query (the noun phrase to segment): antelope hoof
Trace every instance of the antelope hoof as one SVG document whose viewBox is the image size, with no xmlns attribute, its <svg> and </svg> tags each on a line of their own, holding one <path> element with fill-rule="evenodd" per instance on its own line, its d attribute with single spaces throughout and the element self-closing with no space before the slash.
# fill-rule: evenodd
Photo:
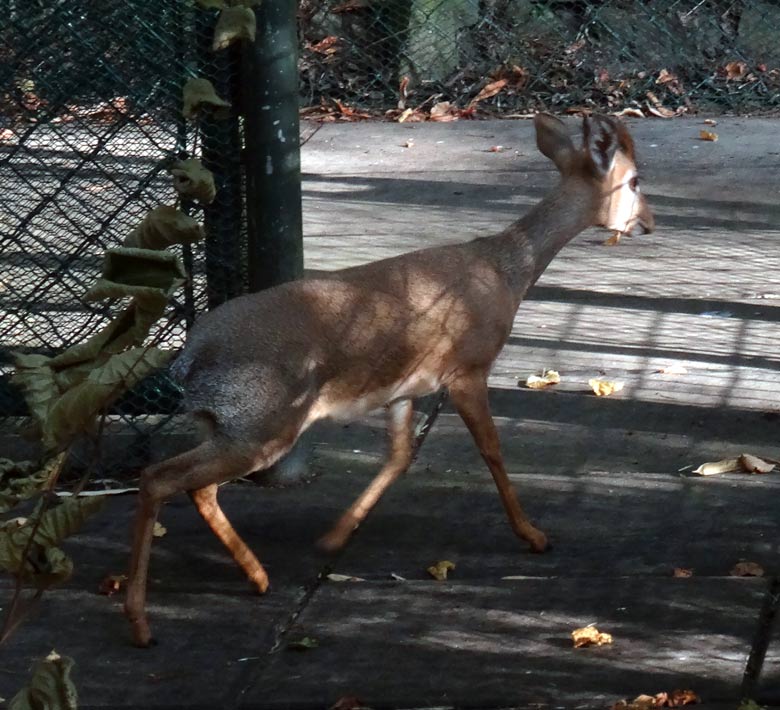
<svg viewBox="0 0 780 710">
<path fill-rule="evenodd" d="M 133 621 L 133 645 L 139 648 L 148 648 L 157 644 L 157 642 L 152 638 L 150 628 L 146 620 Z"/>
<path fill-rule="evenodd" d="M 550 548 L 546 535 L 540 531 L 534 530 L 526 539 L 528 540 L 532 552 L 539 553 L 544 552 Z"/>
<path fill-rule="evenodd" d="M 250 583 L 255 587 L 259 595 L 264 595 L 268 591 L 269 587 L 269 581 L 268 576 L 264 574 L 249 578 Z"/>
</svg>

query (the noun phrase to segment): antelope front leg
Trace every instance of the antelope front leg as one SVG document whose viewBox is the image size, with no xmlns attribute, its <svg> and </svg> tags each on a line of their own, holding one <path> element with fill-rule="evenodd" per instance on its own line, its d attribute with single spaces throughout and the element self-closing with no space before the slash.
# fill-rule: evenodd
<svg viewBox="0 0 780 710">
<path fill-rule="evenodd" d="M 318 541 L 318 547 L 331 552 L 338 550 L 346 543 L 356 527 L 362 522 L 390 485 L 407 470 L 412 460 L 412 421 L 413 409 L 411 400 L 400 400 L 393 403 L 388 407 L 387 422 L 390 445 L 390 457 L 379 473 L 355 502 L 341 517 L 330 531 Z"/>
<path fill-rule="evenodd" d="M 491 472 L 511 525 L 515 533 L 530 544 L 532 551 L 543 552 L 548 546 L 546 535 L 532 525 L 522 508 L 506 472 L 500 450 L 499 438 L 489 408 L 486 377 L 482 372 L 461 378 L 449 387 L 450 396 L 458 412 L 466 424 Z"/>
</svg>

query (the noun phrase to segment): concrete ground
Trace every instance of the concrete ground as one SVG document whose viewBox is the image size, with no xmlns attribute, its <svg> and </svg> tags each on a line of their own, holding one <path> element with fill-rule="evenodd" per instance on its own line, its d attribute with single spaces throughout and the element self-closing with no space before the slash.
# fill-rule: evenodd
<svg viewBox="0 0 780 710">
<path fill-rule="evenodd" d="M 780 387 L 777 321 L 780 317 L 777 120 L 719 119 L 717 144 L 697 141 L 700 120 L 632 122 L 645 190 L 656 212 L 658 232 L 607 247 L 596 230 L 581 235 L 557 257 L 518 312 L 514 330 L 491 378 L 491 402 L 509 471 L 529 513 L 555 545 L 544 555 L 533 555 L 511 534 L 492 482 L 463 424 L 445 407 L 408 476 L 391 489 L 340 556 L 326 557 L 313 544 L 376 472 L 384 441 L 380 417 L 347 426 L 325 425 L 314 432 L 311 468 L 321 479 L 292 489 L 269 489 L 242 482 L 224 487 L 221 497 L 227 514 L 267 566 L 273 589 L 258 599 L 185 498 L 172 500 L 161 513 L 167 535 L 155 540 L 149 610 L 158 645 L 145 651 L 130 647 L 118 597 L 97 594 L 100 579 L 125 570 L 134 497 L 118 496 L 68 544 L 77 572 L 66 586 L 47 593 L 34 614 L 0 650 L 0 696 L 10 698 L 25 682 L 31 662 L 53 648 L 74 658 L 82 707 L 247 708 L 329 708 L 345 697 L 371 708 L 608 708 L 621 698 L 691 688 L 708 708 L 735 708 L 743 697 L 780 708 L 780 629 L 774 618 L 779 594 L 780 474 L 695 477 L 693 466 L 746 452 L 780 459 Z M 448 124 L 327 124 L 305 145 L 303 161 L 307 268 L 330 269 L 495 232 L 524 212 L 554 183 L 554 169 L 535 149 L 530 122 L 460 122 Z M 612 645 L 574 650 L 569 633 L 591 623 L 614 636 Z M 529 391 L 516 383 L 545 368 L 558 369 L 563 379 L 553 390 Z M 608 399 L 590 395 L 586 381 L 597 376 L 621 380 L 626 388 Z M 440 559 L 456 563 L 447 582 L 433 581 L 425 569 Z M 765 576 L 739 579 L 729 574 L 740 560 L 759 563 Z M 11 585 L 0 580 L 0 605 L 7 606 Z M 686 373 L 668 376 L 658 371 L 675 364 Z M 693 569 L 690 578 L 672 577 L 676 567 Z M 331 571 L 361 580 L 333 582 Z"/>
</svg>

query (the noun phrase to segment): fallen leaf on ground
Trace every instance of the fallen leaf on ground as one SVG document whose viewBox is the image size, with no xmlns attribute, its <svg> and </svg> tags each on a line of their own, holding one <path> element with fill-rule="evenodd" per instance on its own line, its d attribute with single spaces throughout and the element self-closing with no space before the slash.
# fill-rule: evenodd
<svg viewBox="0 0 780 710">
<path fill-rule="evenodd" d="M 609 246 L 614 246 L 618 244 L 621 238 L 622 233 L 616 230 L 610 237 L 603 242 L 604 245 Z"/>
<path fill-rule="evenodd" d="M 495 145 L 490 147 L 488 152 L 495 152 L 493 153 L 503 152 L 504 148 L 502 145 Z"/>
<path fill-rule="evenodd" d="M 679 109 L 675 110 L 670 109 L 664 106 L 657 96 L 652 92 L 648 91 L 646 94 L 647 99 L 646 106 L 647 110 L 653 115 L 660 118 L 671 118 L 680 115 L 683 111 Z"/>
<path fill-rule="evenodd" d="M 153 535 L 155 537 L 161 537 L 165 536 L 167 532 L 167 528 L 158 522 L 154 522 Z"/>
<path fill-rule="evenodd" d="M 319 647 L 319 642 L 314 638 L 306 636 L 298 640 L 292 641 L 287 644 L 287 649 L 294 650 L 303 651 Z"/>
<path fill-rule="evenodd" d="M 589 380 L 588 384 L 597 396 L 608 396 L 614 393 L 620 392 L 624 387 L 624 383 L 617 381 L 611 381 L 594 378 Z"/>
<path fill-rule="evenodd" d="M 742 454 L 740 457 L 720 460 L 715 462 L 705 462 L 692 472 L 704 476 L 742 471 L 749 473 L 769 473 L 775 469 L 775 464 L 772 462 L 768 462 L 756 456 L 749 454 Z"/>
<path fill-rule="evenodd" d="M 764 569 L 758 564 L 754 562 L 741 562 L 736 564 L 730 572 L 730 576 L 745 577 L 751 576 L 756 577 L 762 577 L 765 573 Z"/>
<path fill-rule="evenodd" d="M 472 99 L 469 105 L 473 106 L 482 101 L 494 96 L 504 89 L 508 83 L 508 79 L 501 79 L 488 84 Z"/>
<path fill-rule="evenodd" d="M 532 389 L 543 389 L 548 387 L 551 385 L 559 384 L 561 380 L 559 373 L 554 370 L 546 370 L 543 376 L 531 375 L 525 380 L 525 386 Z"/>
<path fill-rule="evenodd" d="M 366 580 L 359 577 L 340 574 L 334 573 L 329 573 L 326 577 L 329 581 L 341 583 L 342 582 L 363 582 Z"/>
<path fill-rule="evenodd" d="M 427 572 L 436 580 L 443 581 L 447 579 L 448 571 L 455 569 L 455 564 L 447 560 L 442 560 L 427 568 Z"/>
<path fill-rule="evenodd" d="M 588 626 L 581 628 L 575 629 L 571 634 L 575 648 L 585 647 L 591 645 L 599 645 L 612 644 L 613 640 L 611 635 L 607 633 L 599 632 L 595 626 Z"/>
<path fill-rule="evenodd" d="M 98 589 L 98 593 L 103 595 L 110 596 L 120 591 L 123 583 L 127 580 L 127 576 L 122 574 L 123 575 L 106 575 L 101 581 Z"/>
<path fill-rule="evenodd" d="M 700 698 L 693 690 L 675 690 L 670 693 L 665 692 L 661 692 L 654 695 L 641 694 L 632 700 L 620 700 L 612 706 L 612 710 L 651 710 L 652 708 L 667 707 L 678 707 L 701 702 Z"/>
<path fill-rule="evenodd" d="M 703 123 L 707 125 L 709 125 L 713 126 L 717 125 L 717 121 L 713 119 L 704 119 Z"/>
<path fill-rule="evenodd" d="M 329 55 L 338 51 L 338 43 L 340 42 L 340 38 L 334 35 L 329 35 L 320 41 L 309 46 L 309 49 L 320 54 Z"/>
<path fill-rule="evenodd" d="M 693 576 L 693 569 L 687 568 L 682 568 L 678 567 L 673 569 L 673 576 L 677 578 L 689 578 Z"/>
<path fill-rule="evenodd" d="M 743 78 L 747 72 L 747 64 L 742 61 L 732 61 L 723 67 L 727 80 L 738 80 Z"/>
<path fill-rule="evenodd" d="M 699 136 L 700 140 L 711 142 L 716 142 L 718 139 L 718 134 L 714 132 L 706 130 L 700 130 Z"/>
<path fill-rule="evenodd" d="M 395 581 L 406 581 L 408 580 L 404 577 L 393 572 L 390 573 L 390 578 Z"/>
<path fill-rule="evenodd" d="M 704 463 L 694 470 L 693 473 L 705 476 L 738 471 L 740 468 L 739 459 L 734 458 L 732 459 L 725 459 L 714 462 L 708 462 Z"/>
<path fill-rule="evenodd" d="M 751 454 L 742 454 L 739 458 L 740 466 L 741 464 L 743 470 L 749 473 L 765 474 L 775 470 L 775 464 L 764 460 Z"/>
<path fill-rule="evenodd" d="M 678 364 L 673 364 L 664 367 L 656 371 L 657 373 L 665 375 L 682 375 L 688 373 L 687 369 L 683 366 Z"/>
<path fill-rule="evenodd" d="M 458 115 L 454 111 L 453 105 L 448 101 L 436 102 L 431 108 L 430 113 L 430 121 L 441 122 L 454 121 L 458 119 Z"/>
<path fill-rule="evenodd" d="M 411 139 L 409 139 L 402 144 L 401 143 L 401 147 L 408 148 L 410 148 L 414 146 L 414 141 Z"/>
<path fill-rule="evenodd" d="M 634 108 L 628 107 L 618 111 L 614 112 L 613 111 L 611 115 L 618 117 L 624 117 L 645 118 L 645 115 L 640 108 Z"/>
<path fill-rule="evenodd" d="M 406 121 L 414 112 L 414 109 L 410 108 L 406 108 L 397 118 L 397 122 L 402 123 Z"/>
</svg>

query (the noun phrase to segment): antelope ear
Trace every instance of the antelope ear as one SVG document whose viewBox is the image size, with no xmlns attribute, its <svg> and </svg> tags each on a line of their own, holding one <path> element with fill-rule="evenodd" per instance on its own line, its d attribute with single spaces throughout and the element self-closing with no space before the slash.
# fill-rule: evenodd
<svg viewBox="0 0 780 710">
<path fill-rule="evenodd" d="M 541 153 L 550 159 L 556 166 L 561 173 L 567 172 L 577 152 L 564 123 L 552 115 L 541 113 L 534 116 L 537 146 Z"/>
<path fill-rule="evenodd" d="M 611 169 L 616 151 L 619 145 L 619 128 L 614 119 L 604 116 L 595 115 L 584 118 L 583 131 L 583 141 L 585 153 L 591 164 L 596 175 L 603 178 Z"/>
</svg>

